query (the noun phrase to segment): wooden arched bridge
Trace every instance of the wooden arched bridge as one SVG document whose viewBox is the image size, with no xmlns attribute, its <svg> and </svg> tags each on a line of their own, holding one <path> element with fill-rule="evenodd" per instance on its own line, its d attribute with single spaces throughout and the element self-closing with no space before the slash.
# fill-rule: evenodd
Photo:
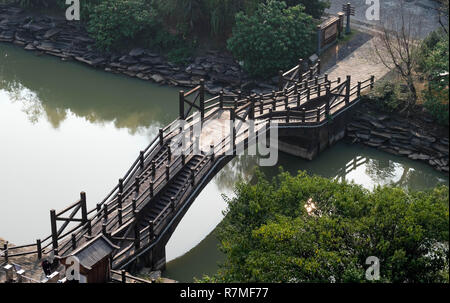
<svg viewBox="0 0 450 303">
<path fill-rule="evenodd" d="M 222 93 L 206 100 L 203 81 L 189 92 L 180 92 L 179 98 L 180 112 L 178 119 L 159 131 L 158 135 L 139 156 L 111 192 L 91 210 L 87 210 L 86 193 L 81 193 L 79 200 L 61 211 L 50 210 L 52 235 L 33 244 L 13 247 L 4 246 L 1 253 L 6 262 L 11 258 L 27 255 L 35 255 L 40 259 L 52 252 L 59 256 L 67 256 L 102 233 L 117 247 L 112 254 L 111 269 L 128 269 L 143 266 L 159 269 L 165 267 L 165 246 L 173 232 L 193 201 L 214 175 L 240 151 L 256 142 L 256 138 L 270 138 L 270 130 L 277 128 L 280 150 L 311 159 L 322 150 L 345 135 L 345 126 L 350 117 L 349 110 L 359 103 L 362 91 L 373 87 L 374 77 L 352 84 L 350 75 L 345 79 L 328 79 L 328 75 L 320 75 L 320 61 L 305 72 L 301 63 L 280 76 L 279 91 L 258 95 L 226 94 Z M 250 127 L 248 121 L 254 121 L 254 127 Z"/>
</svg>

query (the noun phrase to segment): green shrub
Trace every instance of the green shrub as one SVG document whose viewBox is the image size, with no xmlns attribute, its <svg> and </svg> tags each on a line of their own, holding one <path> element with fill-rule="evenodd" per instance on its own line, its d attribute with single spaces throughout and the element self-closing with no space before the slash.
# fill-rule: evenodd
<svg viewBox="0 0 450 303">
<path fill-rule="evenodd" d="M 89 33 L 96 41 L 97 45 L 100 49 L 109 50 L 113 48 L 119 48 L 129 43 L 143 31 L 151 31 L 157 25 L 155 11 L 147 4 L 145 0 L 103 0 L 91 8 L 87 29 Z"/>
<path fill-rule="evenodd" d="M 375 89 L 368 94 L 365 98 L 369 98 L 370 102 L 375 105 L 380 109 L 384 111 L 390 112 L 394 112 L 399 110 L 404 102 L 404 101 L 401 97 L 401 90 L 398 81 L 383 81 L 375 85 Z"/>
<path fill-rule="evenodd" d="M 339 282 L 366 282 L 365 273 L 368 267 L 365 262 L 370 255 L 380 259 L 380 282 L 448 282 L 449 200 L 448 187 L 444 186 L 425 192 L 411 192 L 395 187 L 379 187 L 370 192 L 360 186 L 319 177 L 312 177 L 301 171 L 296 177 L 284 172 L 270 182 L 258 173 L 258 179 L 250 184 L 241 181 L 236 187 L 236 197 L 229 200 L 227 214 L 217 229 L 222 251 L 226 252 L 226 260 L 215 276 L 205 278 L 203 282 Z"/>
<path fill-rule="evenodd" d="M 270 0 L 265 4 L 260 4 L 254 15 L 247 15 L 241 12 L 236 15 L 236 24 L 233 30 L 233 35 L 228 41 L 228 48 L 238 60 L 242 60 L 245 68 L 251 75 L 266 78 L 275 75 L 278 70 L 283 69 L 287 69 L 295 64 L 299 58 L 305 58 L 313 52 L 315 43 L 315 26 L 312 17 L 304 13 L 304 8 L 301 6 L 287 7 L 285 2 Z"/>
<path fill-rule="evenodd" d="M 446 125 L 449 125 L 449 78 L 448 74 L 449 70 L 449 35 L 441 31 L 437 31 L 432 33 L 423 41 L 421 49 L 422 54 L 419 66 L 419 70 L 428 81 L 428 88 L 424 94 L 425 98 L 424 105 L 439 123 Z M 441 76 L 446 73 L 447 73 L 447 76 Z"/>
<path fill-rule="evenodd" d="M 288 6 L 294 6 L 300 4 L 304 6 L 305 8 L 305 12 L 310 15 L 317 19 L 319 19 L 323 14 L 325 10 L 326 9 L 330 7 L 330 2 L 327 0 L 285 0 Z"/>
</svg>

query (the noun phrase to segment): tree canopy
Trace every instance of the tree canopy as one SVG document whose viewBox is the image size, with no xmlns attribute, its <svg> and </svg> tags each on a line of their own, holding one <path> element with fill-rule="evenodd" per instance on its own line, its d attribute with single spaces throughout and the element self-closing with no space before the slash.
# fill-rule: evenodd
<svg viewBox="0 0 450 303">
<path fill-rule="evenodd" d="M 236 24 L 233 30 L 233 35 L 228 41 L 228 48 L 238 60 L 242 60 L 245 68 L 251 75 L 258 76 L 265 78 L 275 75 L 279 69 L 286 69 L 295 64 L 299 58 L 305 58 L 313 52 L 315 39 L 315 29 L 314 22 L 311 16 L 304 13 L 304 7 L 300 5 L 291 7 L 287 7 L 286 3 L 272 0 L 268 0 L 267 3 L 260 4 L 255 13 L 251 15 L 241 12 L 236 15 Z"/>
<path fill-rule="evenodd" d="M 365 260 L 372 255 L 380 259 L 380 282 L 448 282 L 449 194 L 447 187 L 439 187 L 426 192 L 408 192 L 400 188 L 390 187 L 379 187 L 370 192 L 358 185 L 340 182 L 299 172 L 296 177 L 283 172 L 270 182 L 259 173 L 255 184 L 240 182 L 236 187 L 236 197 L 228 201 L 228 208 L 225 219 L 218 228 L 218 236 L 227 259 L 214 277 L 205 277 L 202 281 L 231 282 L 366 282 L 365 274 L 368 267 Z"/>
</svg>

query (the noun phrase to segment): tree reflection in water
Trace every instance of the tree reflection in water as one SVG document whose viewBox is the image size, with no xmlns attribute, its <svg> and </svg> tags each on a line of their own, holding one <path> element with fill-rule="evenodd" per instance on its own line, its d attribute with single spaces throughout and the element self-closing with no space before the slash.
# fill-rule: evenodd
<svg viewBox="0 0 450 303">
<path fill-rule="evenodd" d="M 8 58 L 0 63 L 0 90 L 7 92 L 10 98 L 23 104 L 23 110 L 28 116 L 31 121 L 35 123 L 41 119 L 46 119 L 53 127 L 58 128 L 67 117 L 69 113 L 83 118 L 92 123 L 103 124 L 112 122 L 116 128 L 126 128 L 130 134 L 144 131 L 150 127 L 160 127 L 170 122 L 176 117 L 178 109 L 177 89 L 169 87 L 158 86 L 148 81 L 144 81 L 91 69 L 76 63 L 62 63 L 58 59 L 46 56 L 38 57 L 10 45 L 0 45 L 0 58 Z"/>
</svg>

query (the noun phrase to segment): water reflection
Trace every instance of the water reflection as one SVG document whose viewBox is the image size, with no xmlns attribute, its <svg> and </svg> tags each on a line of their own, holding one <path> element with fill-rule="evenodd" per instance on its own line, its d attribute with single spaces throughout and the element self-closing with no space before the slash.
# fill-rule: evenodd
<svg viewBox="0 0 450 303">
<path fill-rule="evenodd" d="M 424 163 L 414 161 L 404 157 L 395 156 L 367 147 L 341 142 L 322 153 L 313 161 L 303 160 L 283 153 L 279 154 L 278 166 L 272 167 L 260 167 L 261 171 L 270 178 L 278 173 L 281 168 L 295 175 L 300 170 L 305 170 L 310 174 L 315 174 L 329 178 L 351 181 L 370 189 L 377 185 L 395 185 L 406 189 L 423 190 L 441 184 L 449 184 L 448 176 L 435 170 Z M 225 189 L 232 190 L 236 182 L 241 179 L 250 181 L 257 166 L 258 158 L 254 156 L 241 156 L 236 158 L 221 170 L 213 180 L 218 184 L 220 190 Z"/>
<path fill-rule="evenodd" d="M 9 45 L 0 45 L 0 89 L 8 92 L 10 100 L 23 103 L 23 110 L 28 116 L 31 121 L 36 122 L 40 119 L 47 119 L 55 129 L 66 119 L 68 111 L 93 123 L 100 123 L 113 122 L 116 128 L 126 128 L 132 134 L 152 125 L 164 125 L 173 119 L 178 109 L 176 89 L 167 87 L 159 87 L 147 81 L 139 81 L 125 77 L 106 73 L 99 77 L 99 72 L 76 63 L 70 64 L 62 62 L 58 59 L 44 56 L 38 58 L 34 55 Z"/>
</svg>

